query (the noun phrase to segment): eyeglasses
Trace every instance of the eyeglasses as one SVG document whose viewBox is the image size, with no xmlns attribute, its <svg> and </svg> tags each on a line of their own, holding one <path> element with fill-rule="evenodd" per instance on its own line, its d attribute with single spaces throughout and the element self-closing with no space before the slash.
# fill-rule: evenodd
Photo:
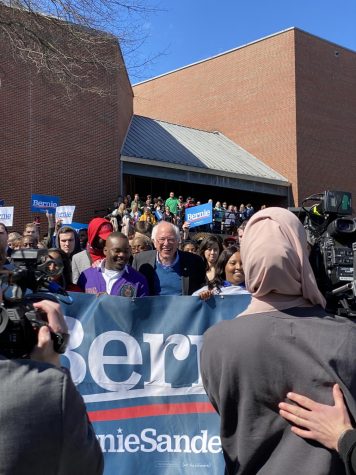
<svg viewBox="0 0 356 475">
<path fill-rule="evenodd" d="M 158 238 L 157 240 L 160 244 L 164 244 L 166 241 L 170 244 L 173 244 L 177 242 L 177 239 L 173 238 Z"/>
</svg>

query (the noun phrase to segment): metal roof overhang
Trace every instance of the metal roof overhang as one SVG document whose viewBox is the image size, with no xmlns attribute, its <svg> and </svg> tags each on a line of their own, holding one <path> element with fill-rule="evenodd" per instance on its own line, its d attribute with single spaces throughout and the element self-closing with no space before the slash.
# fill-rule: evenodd
<svg viewBox="0 0 356 475">
<path fill-rule="evenodd" d="M 199 168 L 155 160 L 135 157 L 121 156 L 122 169 L 122 173 L 126 175 L 131 175 L 168 180 L 226 188 L 235 189 L 278 196 L 289 196 L 290 183 L 286 181 L 235 173 L 207 168 Z"/>
</svg>

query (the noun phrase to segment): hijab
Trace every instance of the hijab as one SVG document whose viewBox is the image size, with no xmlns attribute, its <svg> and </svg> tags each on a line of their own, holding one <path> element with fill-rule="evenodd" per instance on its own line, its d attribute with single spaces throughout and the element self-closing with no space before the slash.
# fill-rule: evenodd
<svg viewBox="0 0 356 475">
<path fill-rule="evenodd" d="M 241 315 L 287 309 L 293 307 L 319 305 L 325 308 L 325 300 L 318 288 L 309 260 L 306 233 L 304 227 L 296 216 L 284 208 L 270 207 L 258 212 L 251 217 L 247 224 L 241 244 L 241 255 L 245 276 L 245 284 L 247 289 L 252 295 L 251 303 Z"/>
</svg>

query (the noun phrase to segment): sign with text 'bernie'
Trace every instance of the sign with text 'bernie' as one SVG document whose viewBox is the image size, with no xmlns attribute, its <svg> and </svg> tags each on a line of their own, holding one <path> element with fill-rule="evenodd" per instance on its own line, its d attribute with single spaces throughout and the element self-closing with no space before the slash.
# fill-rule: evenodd
<svg viewBox="0 0 356 475">
<path fill-rule="evenodd" d="M 195 207 L 187 208 L 185 212 L 185 221 L 189 222 L 190 228 L 206 224 L 212 223 L 213 219 L 212 207 L 212 203 L 207 203 Z"/>
<path fill-rule="evenodd" d="M 251 295 L 230 295 L 222 297 L 216 296 L 205 302 L 196 297 L 186 296 L 166 296 L 138 298 L 134 299 L 104 295 L 99 296 L 71 293 L 73 304 L 63 306 L 70 333 L 70 342 L 61 363 L 70 369 L 73 380 L 84 399 L 105 459 L 105 475 L 127 474 L 154 475 L 219 475 L 224 472 L 224 464 L 219 433 L 219 419 L 205 393 L 200 373 L 200 352 L 205 331 L 220 320 L 233 318 L 247 307 Z"/>
<path fill-rule="evenodd" d="M 72 222 L 75 209 L 75 206 L 57 206 L 55 215 L 56 219 L 57 220 L 61 220 L 62 224 L 71 224 Z"/>
<path fill-rule="evenodd" d="M 88 224 L 83 223 L 75 222 L 72 221 L 71 226 L 73 228 L 78 232 L 83 229 L 88 229 Z"/>
<path fill-rule="evenodd" d="M 35 213 L 37 212 L 44 213 L 48 211 L 51 213 L 55 213 L 56 208 L 60 203 L 60 198 L 57 196 L 45 195 L 35 194 L 31 194 L 31 211 Z"/>
<path fill-rule="evenodd" d="M 13 224 L 14 207 L 12 206 L 8 207 L 0 207 L 0 222 L 4 224 L 6 226 L 11 227 Z"/>
</svg>

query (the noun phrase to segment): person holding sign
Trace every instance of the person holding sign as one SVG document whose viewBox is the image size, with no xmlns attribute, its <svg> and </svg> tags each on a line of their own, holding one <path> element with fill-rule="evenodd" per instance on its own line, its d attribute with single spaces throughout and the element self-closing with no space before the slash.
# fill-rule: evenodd
<svg viewBox="0 0 356 475">
<path fill-rule="evenodd" d="M 194 293 L 193 296 L 199 296 L 203 300 L 207 300 L 213 295 L 224 295 L 249 294 L 244 285 L 245 277 L 241 260 L 240 251 L 239 247 L 235 246 L 231 246 L 224 250 L 223 250 L 218 259 L 216 266 L 216 273 L 213 279 L 205 286 Z"/>
</svg>

